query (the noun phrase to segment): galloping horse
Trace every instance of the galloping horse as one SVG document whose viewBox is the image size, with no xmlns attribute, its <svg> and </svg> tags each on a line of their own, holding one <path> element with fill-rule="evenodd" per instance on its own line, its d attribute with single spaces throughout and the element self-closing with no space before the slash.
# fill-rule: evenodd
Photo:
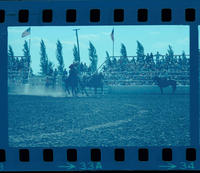
<svg viewBox="0 0 200 173">
<path fill-rule="evenodd" d="M 177 85 L 175 80 L 168 80 L 167 78 L 163 78 L 156 76 L 153 78 L 153 80 L 156 84 L 156 86 L 157 84 L 159 88 L 160 87 L 161 94 L 163 94 L 163 88 L 170 86 L 172 86 L 172 93 L 174 94 L 176 89 L 176 85 Z"/>
<path fill-rule="evenodd" d="M 94 93 L 97 94 L 97 88 L 101 88 L 102 94 L 103 92 L 103 74 L 101 73 L 98 74 L 96 73 L 90 76 L 84 76 L 81 78 L 80 79 L 76 73 L 70 73 L 69 77 L 66 78 L 64 82 L 65 82 L 65 93 L 67 90 L 68 94 L 70 94 L 70 90 L 71 88 L 72 95 L 75 96 L 80 91 L 83 93 L 81 94 L 86 94 L 88 97 L 88 94 L 85 87 L 94 88 Z"/>
<path fill-rule="evenodd" d="M 94 93 L 97 94 L 97 88 L 101 88 L 101 92 L 103 93 L 103 79 L 104 77 L 102 73 L 96 73 L 91 76 L 83 76 L 83 77 L 80 81 L 80 87 L 82 91 L 83 94 L 83 90 L 86 94 L 87 95 L 88 95 L 85 89 L 86 87 L 93 88 L 94 88 Z"/>
<path fill-rule="evenodd" d="M 70 94 L 70 90 L 69 90 L 70 88 L 73 96 L 77 95 L 78 92 L 79 78 L 77 74 L 72 72 L 72 74 L 71 72 L 67 78 L 66 78 L 64 82 L 65 82 L 65 93 L 67 90 L 68 94 Z"/>
</svg>

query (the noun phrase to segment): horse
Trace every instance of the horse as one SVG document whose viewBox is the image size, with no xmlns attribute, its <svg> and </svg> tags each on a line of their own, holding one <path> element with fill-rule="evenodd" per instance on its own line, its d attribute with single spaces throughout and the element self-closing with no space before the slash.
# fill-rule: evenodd
<svg viewBox="0 0 200 173">
<path fill-rule="evenodd" d="M 165 77 L 163 78 L 156 76 L 153 78 L 153 80 L 160 89 L 162 95 L 163 93 L 163 88 L 170 86 L 172 87 L 172 94 L 174 94 L 176 90 L 176 85 L 177 85 L 175 80 L 169 80 L 166 78 Z"/>
<path fill-rule="evenodd" d="M 85 89 L 86 87 L 93 88 L 94 88 L 94 93 L 96 96 L 97 92 L 97 88 L 101 88 L 101 92 L 103 93 L 103 79 L 104 77 L 102 73 L 96 73 L 90 76 L 83 76 L 81 80 L 80 81 L 80 87 L 82 91 L 83 94 L 83 90 L 86 94 L 87 95 L 88 95 Z"/>
<path fill-rule="evenodd" d="M 65 93 L 67 90 L 68 94 L 70 94 L 70 90 L 71 88 L 71 92 L 73 96 L 76 96 L 78 92 L 79 78 L 77 74 L 75 73 L 70 73 L 69 76 L 64 79 L 65 89 Z"/>
<path fill-rule="evenodd" d="M 54 82 L 51 76 L 47 76 L 46 79 L 45 84 L 45 88 L 48 89 L 51 87 L 52 89 L 54 84 L 53 82 Z"/>
</svg>

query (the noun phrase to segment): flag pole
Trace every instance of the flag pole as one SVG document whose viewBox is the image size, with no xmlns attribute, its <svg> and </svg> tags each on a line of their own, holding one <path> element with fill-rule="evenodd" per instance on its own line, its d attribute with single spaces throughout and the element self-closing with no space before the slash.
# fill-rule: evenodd
<svg viewBox="0 0 200 173">
<path fill-rule="evenodd" d="M 114 58 L 114 38 L 115 40 L 114 33 L 114 26 L 113 28 L 113 41 L 112 39 L 113 43 L 113 60 Z"/>
</svg>

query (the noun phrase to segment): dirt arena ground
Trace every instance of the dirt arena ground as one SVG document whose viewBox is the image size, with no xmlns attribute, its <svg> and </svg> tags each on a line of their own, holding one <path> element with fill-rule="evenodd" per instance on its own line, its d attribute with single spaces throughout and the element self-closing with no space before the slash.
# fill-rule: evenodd
<svg viewBox="0 0 200 173">
<path fill-rule="evenodd" d="M 44 147 L 81 146 L 172 146 L 185 146 L 190 144 L 189 102 L 189 95 L 185 94 L 177 94 L 173 95 L 169 94 L 162 95 L 158 94 L 150 95 L 119 94 L 111 95 L 102 95 L 86 97 L 55 97 L 41 96 L 19 95 L 8 95 L 9 133 L 9 145 L 13 147 Z"/>
</svg>

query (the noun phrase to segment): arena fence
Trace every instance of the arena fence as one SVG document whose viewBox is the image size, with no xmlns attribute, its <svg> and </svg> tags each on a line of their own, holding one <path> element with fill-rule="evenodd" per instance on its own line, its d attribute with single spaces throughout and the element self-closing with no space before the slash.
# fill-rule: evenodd
<svg viewBox="0 0 200 173">
<path fill-rule="evenodd" d="M 154 76 L 167 77 L 168 79 L 172 79 L 177 81 L 177 85 L 183 88 L 182 86 L 188 87 L 190 85 L 189 78 L 189 70 L 182 70 L 172 69 L 161 71 L 157 70 L 153 71 L 149 70 L 137 70 L 132 67 L 130 63 L 130 68 L 124 71 L 119 71 L 118 67 L 110 68 L 106 70 L 102 69 L 106 66 L 106 61 L 101 64 L 98 70 L 99 72 L 103 72 L 104 76 L 105 76 L 104 81 L 105 86 L 103 91 L 107 93 L 113 91 L 114 92 L 119 90 L 124 92 L 124 89 L 118 89 L 121 88 L 126 88 L 128 92 L 128 88 L 135 88 L 133 89 L 129 89 L 135 92 L 136 88 L 140 88 L 141 91 L 143 87 L 144 88 L 148 88 L 147 86 L 149 86 L 148 90 L 152 90 L 152 85 L 155 85 L 152 79 Z M 39 87 L 44 89 L 48 78 L 50 86 L 55 90 L 62 90 L 63 85 L 62 76 L 55 76 L 57 77 L 48 76 L 34 75 L 26 71 L 22 70 L 12 70 L 8 69 L 8 86 L 9 90 L 13 90 L 15 88 L 25 88 L 25 86 L 29 85 L 29 88 L 35 88 Z M 134 59 L 136 61 L 137 56 L 126 56 L 129 62 Z M 119 59 L 123 56 L 113 56 L 115 57 L 110 56 L 110 59 Z M 92 89 L 87 88 L 87 93 L 93 92 Z M 177 58 L 181 58 L 182 55 L 173 55 Z M 162 58 L 166 57 L 166 55 L 158 55 Z M 188 62 L 189 60 L 189 55 L 186 55 Z M 154 61 L 157 55 L 153 55 Z M 23 58 L 23 56 L 17 56 L 17 58 Z M 98 89 L 97 92 L 101 93 L 100 89 Z M 118 90 L 115 90 L 117 86 Z M 28 75 L 28 80 L 27 77 L 27 73 Z"/>
</svg>

